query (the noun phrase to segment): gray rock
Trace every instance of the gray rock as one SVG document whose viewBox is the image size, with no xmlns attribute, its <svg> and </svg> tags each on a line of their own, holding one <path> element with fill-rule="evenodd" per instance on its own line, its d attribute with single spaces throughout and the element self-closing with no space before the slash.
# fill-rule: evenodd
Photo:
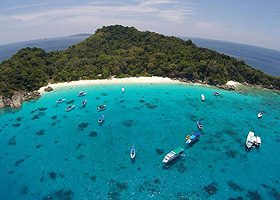
<svg viewBox="0 0 280 200">
<path fill-rule="evenodd" d="M 53 91 L 53 88 L 49 86 L 43 90 L 47 92 Z"/>
</svg>

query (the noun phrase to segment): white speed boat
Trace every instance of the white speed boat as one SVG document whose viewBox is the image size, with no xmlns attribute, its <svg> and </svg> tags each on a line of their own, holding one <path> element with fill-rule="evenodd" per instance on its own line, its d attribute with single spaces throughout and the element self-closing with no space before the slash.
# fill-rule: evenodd
<svg viewBox="0 0 280 200">
<path fill-rule="evenodd" d="M 164 158 L 162 162 L 165 163 L 166 163 L 170 162 L 176 158 L 185 151 L 184 150 L 182 147 L 177 147 L 177 148 L 167 154 Z"/>
<path fill-rule="evenodd" d="M 259 112 L 258 114 L 258 118 L 261 118 L 262 116 L 262 112 Z"/>
<path fill-rule="evenodd" d="M 59 99 L 55 102 L 58 103 L 60 103 L 65 101 L 67 99 Z"/>
<path fill-rule="evenodd" d="M 201 94 L 201 100 L 204 101 L 205 101 L 205 97 L 204 94 Z"/>
<path fill-rule="evenodd" d="M 247 137 L 246 142 L 246 147 L 249 149 L 255 146 L 257 146 L 257 147 L 261 145 L 261 138 L 259 136 L 255 136 L 254 133 L 255 132 L 250 131 Z"/>
</svg>

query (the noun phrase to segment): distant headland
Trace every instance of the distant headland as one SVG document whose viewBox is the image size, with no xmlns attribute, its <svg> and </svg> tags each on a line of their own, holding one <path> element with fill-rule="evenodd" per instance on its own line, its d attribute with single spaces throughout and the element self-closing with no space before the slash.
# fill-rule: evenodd
<svg viewBox="0 0 280 200">
<path fill-rule="evenodd" d="M 68 37 L 89 37 L 93 35 L 89 33 L 82 33 L 78 34 L 71 35 Z"/>
<path fill-rule="evenodd" d="M 82 80 L 107 79 L 111 77 L 119 78 L 144 76 L 149 77 L 153 76 L 166 77 L 185 82 L 199 83 L 213 85 L 228 89 L 228 87 L 222 87 L 229 81 L 235 81 L 260 87 L 277 90 L 280 90 L 280 78 L 266 74 L 247 65 L 244 61 L 240 61 L 232 57 L 209 49 L 197 47 L 191 40 L 185 41 L 176 37 L 170 37 L 147 31 L 143 32 L 138 30 L 133 27 L 125 27 L 120 25 L 101 27 L 92 35 L 85 40 L 74 45 L 65 50 L 46 53 L 43 49 L 37 48 L 25 48 L 20 50 L 8 60 L 3 61 L 0 65 L 0 107 L 9 106 L 13 105 L 13 99 L 18 99 L 27 100 L 39 97 L 37 90 L 49 83 L 54 83 L 75 81 Z"/>
</svg>

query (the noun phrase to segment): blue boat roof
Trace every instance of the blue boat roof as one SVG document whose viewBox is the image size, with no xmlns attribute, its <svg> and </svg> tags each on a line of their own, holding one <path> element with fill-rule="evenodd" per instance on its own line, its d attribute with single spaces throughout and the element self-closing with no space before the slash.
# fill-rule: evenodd
<svg viewBox="0 0 280 200">
<path fill-rule="evenodd" d="M 131 152 L 133 155 L 135 151 L 135 149 L 132 149 Z"/>
<path fill-rule="evenodd" d="M 103 116 L 100 116 L 99 118 L 100 120 L 103 119 Z"/>
<path fill-rule="evenodd" d="M 201 135 L 200 134 L 199 132 L 196 132 L 192 135 L 197 136 Z"/>
<path fill-rule="evenodd" d="M 195 134 L 194 136 L 193 134 L 192 137 L 191 135 L 189 139 L 192 140 L 196 138 Z"/>
</svg>

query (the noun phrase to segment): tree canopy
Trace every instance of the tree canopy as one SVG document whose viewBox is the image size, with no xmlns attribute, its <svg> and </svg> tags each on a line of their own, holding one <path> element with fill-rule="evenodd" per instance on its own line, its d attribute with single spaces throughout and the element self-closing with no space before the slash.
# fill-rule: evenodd
<svg viewBox="0 0 280 200">
<path fill-rule="evenodd" d="M 54 51 L 47 53 L 43 50 L 39 48 L 25 48 L 20 50 L 8 60 L 3 61 L 0 65 L 0 95 L 8 97 L 12 95 L 15 91 L 31 91 L 36 90 L 50 82 L 61 82 L 85 79 L 94 79 L 107 78 L 114 75 L 118 77 L 141 76 L 160 76 L 174 78 L 183 78 L 189 80 L 199 80 L 207 82 L 210 84 L 224 84 L 229 80 L 248 83 L 257 85 L 261 85 L 268 88 L 272 87 L 278 90 L 280 89 L 280 78 L 266 74 L 261 71 L 248 66 L 245 62 L 209 49 L 197 47 L 191 40 L 186 41 L 175 37 L 170 37 L 147 31 L 143 32 L 139 31 L 133 27 L 125 27 L 118 25 L 113 26 L 109 26 L 96 30 L 95 34 L 85 40 L 70 47 L 66 50 L 60 51 Z"/>
</svg>

